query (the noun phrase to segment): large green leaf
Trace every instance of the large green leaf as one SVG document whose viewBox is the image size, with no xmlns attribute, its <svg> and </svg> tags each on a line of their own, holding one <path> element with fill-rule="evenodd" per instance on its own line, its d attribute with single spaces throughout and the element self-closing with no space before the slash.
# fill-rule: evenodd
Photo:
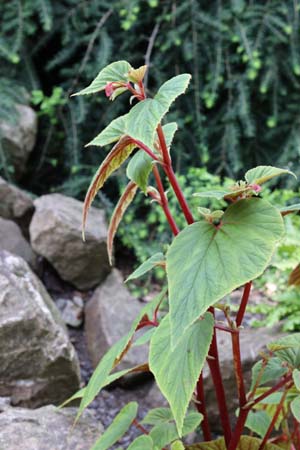
<svg viewBox="0 0 300 450">
<path fill-rule="evenodd" d="M 99 363 L 88 383 L 84 390 L 77 417 L 77 420 L 84 409 L 91 403 L 102 388 L 112 381 L 112 376 L 109 375 L 113 368 L 114 368 L 124 352 L 129 345 L 137 326 L 143 317 L 144 315 L 152 313 L 165 295 L 165 290 L 157 296 L 141 310 L 139 315 L 133 323 L 127 335 L 114 344 L 104 356 Z"/>
<path fill-rule="evenodd" d="M 297 396 L 291 403 L 291 410 L 294 416 L 299 423 L 300 421 L 300 396 Z"/>
<path fill-rule="evenodd" d="M 214 321 L 211 313 L 206 313 L 202 319 L 198 320 L 183 333 L 180 341 L 176 348 L 171 348 L 171 334 L 170 315 L 168 314 L 162 321 L 153 336 L 150 343 L 149 362 L 150 368 L 163 395 L 167 398 L 177 425 L 179 436 L 181 436 L 183 425 L 185 415 L 199 376 L 205 362 L 207 356 L 213 333 Z"/>
<path fill-rule="evenodd" d="M 293 334 L 280 338 L 275 341 L 271 342 L 268 346 L 269 350 L 270 350 L 283 361 L 289 363 L 292 367 L 296 368 L 300 368 L 300 333 L 293 333 Z"/>
<path fill-rule="evenodd" d="M 149 411 L 142 421 L 141 423 L 149 425 L 156 425 L 171 421 L 174 419 L 170 408 L 162 407 L 158 407 L 160 408 L 155 408 Z"/>
<path fill-rule="evenodd" d="M 127 124 L 128 114 L 119 117 L 115 119 L 104 129 L 90 142 L 85 146 L 98 146 L 102 147 L 117 141 L 124 135 L 126 134 L 126 130 Z"/>
<path fill-rule="evenodd" d="M 114 419 L 110 426 L 106 430 L 96 442 L 90 450 L 107 450 L 123 436 L 129 428 L 136 417 L 138 408 L 138 404 L 135 402 L 131 402 L 124 407 L 122 409 Z"/>
<path fill-rule="evenodd" d="M 186 450 L 227 450 L 227 448 L 223 437 L 219 439 L 214 441 L 200 443 L 186 446 Z M 247 436 L 242 436 L 236 450 L 259 450 L 261 442 L 261 439 Z M 282 448 L 274 444 L 269 443 L 264 446 L 264 450 L 282 450 Z"/>
<path fill-rule="evenodd" d="M 173 122 L 163 125 L 163 130 L 167 147 L 168 148 L 170 148 L 176 131 L 177 131 L 178 127 L 177 123 L 176 122 Z"/>
<path fill-rule="evenodd" d="M 127 449 L 128 450 L 153 450 L 153 442 L 152 438 L 148 435 L 142 435 L 137 438 L 131 443 Z"/>
<path fill-rule="evenodd" d="M 278 357 L 274 357 L 269 359 L 264 367 L 262 372 L 262 365 L 263 365 L 262 361 L 258 361 L 252 368 L 252 377 L 251 390 L 253 389 L 259 376 L 259 381 L 258 386 L 265 384 L 280 378 L 287 372 L 287 367 L 284 367 L 282 361 Z"/>
<path fill-rule="evenodd" d="M 154 141 L 156 129 L 164 116 L 168 111 L 171 105 L 178 96 L 184 93 L 189 83 L 191 76 L 188 74 L 182 74 L 172 78 L 163 84 L 153 99 L 147 99 L 140 102 L 131 109 L 129 113 L 127 125 L 127 134 L 134 139 L 142 142 L 149 147 L 152 147 Z"/>
<path fill-rule="evenodd" d="M 149 258 L 136 269 L 125 281 L 126 282 L 140 277 L 146 273 L 151 270 L 156 266 L 163 262 L 164 262 L 165 258 L 163 254 L 159 252 L 153 255 Z"/>
<path fill-rule="evenodd" d="M 258 166 L 254 168 L 247 171 L 245 175 L 245 180 L 250 184 L 255 184 L 260 185 L 273 178 L 280 175 L 287 174 L 291 175 L 297 178 L 295 174 L 292 172 L 288 170 L 274 167 L 270 166 L 265 166 L 261 165 L 263 166 Z"/>
<path fill-rule="evenodd" d="M 149 176 L 152 170 L 152 159 L 144 150 L 139 150 L 131 159 L 127 167 L 126 173 L 128 178 L 136 183 L 142 191 L 146 194 L 148 181 Z"/>
<path fill-rule="evenodd" d="M 128 72 L 133 69 L 127 61 L 117 61 L 103 68 L 89 86 L 78 92 L 72 95 L 81 95 L 92 94 L 104 90 L 107 84 L 113 82 L 128 82 Z"/>
<path fill-rule="evenodd" d="M 220 225 L 216 226 L 205 221 L 195 223 L 185 228 L 174 240 L 167 253 L 166 260 L 167 273 L 169 285 L 170 319 L 172 331 L 172 343 L 174 347 L 186 329 L 213 304 L 236 288 L 261 275 L 268 265 L 277 243 L 283 235 L 284 229 L 282 218 L 278 210 L 262 199 L 252 198 L 239 201 L 228 207 L 223 216 Z"/>
</svg>

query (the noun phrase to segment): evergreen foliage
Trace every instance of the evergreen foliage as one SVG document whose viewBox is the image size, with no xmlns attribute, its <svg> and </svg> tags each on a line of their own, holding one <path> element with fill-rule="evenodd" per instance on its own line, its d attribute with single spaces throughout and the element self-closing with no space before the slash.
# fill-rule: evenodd
<svg viewBox="0 0 300 450">
<path fill-rule="evenodd" d="M 61 87 L 64 100 L 59 102 L 49 116 L 45 110 L 42 115 L 38 149 L 34 155 L 32 167 L 40 167 L 32 171 L 33 188 L 42 192 L 46 174 L 51 185 L 67 183 L 68 192 L 80 197 L 86 189 L 81 180 L 86 179 L 104 157 L 103 153 L 92 150 L 82 151 L 83 144 L 123 108 L 121 103 L 115 104 L 99 118 L 98 112 L 105 99 L 100 95 L 88 102 L 85 98 L 68 99 L 71 93 L 88 84 L 98 71 L 114 59 L 128 59 L 135 67 L 145 63 L 151 66 L 151 74 L 146 83 L 152 95 L 162 81 L 181 72 L 190 72 L 194 75 L 188 96 L 179 100 L 181 120 L 171 111 L 170 120 L 178 120 L 180 129 L 175 138 L 175 144 L 179 150 L 176 164 L 179 170 L 188 165 L 196 166 L 205 165 L 212 171 L 222 175 L 239 176 L 245 169 L 258 164 L 277 164 L 299 172 L 300 141 L 298 108 L 300 96 L 299 5 L 297 0 L 267 0 L 260 2 L 249 0 L 233 0 L 219 1 L 187 0 L 180 2 L 173 0 L 118 0 L 113 2 L 104 0 L 66 0 L 62 2 L 51 0 L 13 0 L 0 3 L 0 54 L 2 71 L 1 102 L 5 106 L 16 93 L 4 88 L 8 82 L 26 87 L 27 91 L 42 90 L 45 97 L 51 98 L 54 87 Z M 7 119 L 7 107 L 0 108 L 0 119 Z M 116 191 L 116 183 L 107 186 L 112 197 Z M 53 113 L 58 118 L 57 123 L 53 123 Z"/>
</svg>

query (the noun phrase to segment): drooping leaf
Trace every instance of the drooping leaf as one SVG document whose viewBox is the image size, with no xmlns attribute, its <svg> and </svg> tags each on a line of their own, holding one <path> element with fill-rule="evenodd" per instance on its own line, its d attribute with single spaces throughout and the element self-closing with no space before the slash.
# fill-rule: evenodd
<svg viewBox="0 0 300 450">
<path fill-rule="evenodd" d="M 82 226 L 83 234 L 83 239 L 84 237 L 85 228 L 88 212 L 88 211 L 98 191 L 101 189 L 105 182 L 114 171 L 117 170 L 128 157 L 136 146 L 135 144 L 132 144 L 131 140 L 127 136 L 123 136 L 118 142 L 104 160 L 97 171 L 93 178 L 86 195 L 84 203 L 83 212 L 83 222 Z"/>
<path fill-rule="evenodd" d="M 178 432 L 180 438 L 182 433 L 184 418 L 199 376 L 205 362 L 213 334 L 214 319 L 210 313 L 206 313 L 202 319 L 195 322 L 183 333 L 178 345 L 174 348 L 171 347 L 171 327 L 169 314 L 163 319 L 153 336 L 150 343 L 149 364 L 152 372 L 161 391 L 168 401 L 172 411 L 173 416 L 176 422 Z"/>
<path fill-rule="evenodd" d="M 288 282 L 289 285 L 300 286 L 300 264 L 298 264 L 295 268 L 290 275 Z"/>
<path fill-rule="evenodd" d="M 296 369 L 294 369 L 293 374 L 293 380 L 296 387 L 300 392 L 300 370 Z"/>
<path fill-rule="evenodd" d="M 111 218 L 108 230 L 107 244 L 107 248 L 109 261 L 112 266 L 112 261 L 113 241 L 119 225 L 126 210 L 132 201 L 136 193 L 138 186 L 131 180 L 126 187 L 115 208 Z"/>
<path fill-rule="evenodd" d="M 128 114 L 119 117 L 115 119 L 90 142 L 85 146 L 98 146 L 102 147 L 115 142 L 119 140 L 122 136 L 126 135 L 126 130 L 127 124 Z"/>
<path fill-rule="evenodd" d="M 114 419 L 110 426 L 103 433 L 93 446 L 91 450 L 107 450 L 121 438 L 131 426 L 132 422 L 136 417 L 138 408 L 138 404 L 135 402 L 131 402 L 121 409 L 121 410 Z"/>
<path fill-rule="evenodd" d="M 221 224 L 217 226 L 203 221 L 195 223 L 187 227 L 177 235 L 169 248 L 166 258 L 169 287 L 171 327 L 172 331 L 172 345 L 175 346 L 186 329 L 213 304 L 236 288 L 261 275 L 268 265 L 277 243 L 283 235 L 284 229 L 282 218 L 278 210 L 262 199 L 252 198 L 238 201 L 228 207 L 222 218 Z"/>
<path fill-rule="evenodd" d="M 267 412 L 263 410 L 261 411 L 249 411 L 249 412 L 245 425 L 250 430 L 258 435 L 263 438 L 265 435 L 268 429 L 271 422 L 271 418 L 267 413 Z"/>
<path fill-rule="evenodd" d="M 295 212 L 299 212 L 300 210 L 300 203 L 295 204 L 286 206 L 280 208 L 280 211 L 282 215 L 285 215 L 289 213 Z"/>
<path fill-rule="evenodd" d="M 213 198 L 219 200 L 225 200 L 232 199 L 238 197 L 243 194 L 253 192 L 252 188 L 247 186 L 240 188 L 233 189 L 236 187 L 234 185 L 233 187 L 230 191 L 230 189 L 224 190 L 206 191 L 202 192 L 192 194 L 196 197 L 207 198 Z"/>
<path fill-rule="evenodd" d="M 152 170 L 152 159 L 144 150 L 139 150 L 131 159 L 127 167 L 126 173 L 128 178 L 136 183 L 141 190 L 146 194 L 147 190 L 148 179 L 150 174 Z"/>
<path fill-rule="evenodd" d="M 265 384 L 280 378 L 287 372 L 287 367 L 284 367 L 281 360 L 276 357 L 269 359 L 264 367 L 263 372 L 262 371 L 263 361 L 258 361 L 252 368 L 252 377 L 251 390 L 253 389 L 257 381 L 258 377 L 260 377 L 260 382 L 259 380 L 258 386 Z"/>
<path fill-rule="evenodd" d="M 133 138 L 144 143 L 146 145 L 151 148 L 154 142 L 156 128 L 164 116 L 168 111 L 171 105 L 178 96 L 184 93 L 189 83 L 191 76 L 188 74 L 182 74 L 172 78 L 163 84 L 153 99 L 147 99 L 140 102 L 131 109 L 129 113 L 127 125 L 127 134 Z"/>
<path fill-rule="evenodd" d="M 153 442 L 150 436 L 148 435 L 142 435 L 137 438 L 131 443 L 127 449 L 128 450 L 153 450 Z"/>
<path fill-rule="evenodd" d="M 72 95 L 81 95 L 92 94 L 104 90 L 107 84 L 113 82 L 128 82 L 128 72 L 133 69 L 130 64 L 126 61 L 121 61 L 114 62 L 101 70 L 97 76 L 92 82 L 89 86 L 78 92 Z"/>
<path fill-rule="evenodd" d="M 159 252 L 153 255 L 139 266 L 125 281 L 126 282 L 140 277 L 154 268 L 154 267 L 159 265 L 165 261 L 165 258 L 163 254 Z"/>
<path fill-rule="evenodd" d="M 296 368 L 300 368 L 300 333 L 294 333 L 289 335 L 288 335 L 278 339 L 269 344 L 268 345 L 268 349 L 275 353 L 275 355 L 279 357 L 282 361 L 288 362 L 292 367 Z"/>
<path fill-rule="evenodd" d="M 220 439 L 213 441 L 190 445 L 186 446 L 186 450 L 227 450 L 224 438 L 220 438 Z M 248 436 L 242 436 L 236 450 L 259 450 L 260 445 L 262 441 L 261 439 Z M 264 446 L 264 450 L 282 450 L 282 448 L 274 444 L 268 443 Z"/>
<path fill-rule="evenodd" d="M 164 421 L 163 423 L 159 423 L 152 428 L 150 435 L 153 441 L 154 445 L 161 449 L 175 440 L 179 438 L 178 433 L 175 423 L 168 421 Z M 193 413 L 188 414 L 184 421 L 182 432 L 182 436 L 185 436 L 194 431 L 200 423 L 202 419 L 202 414 L 195 412 L 191 412 Z"/>
<path fill-rule="evenodd" d="M 141 310 L 140 313 L 133 323 L 127 335 L 122 338 L 111 347 L 101 360 L 98 365 L 84 390 L 82 399 L 79 408 L 76 420 L 78 419 L 85 408 L 91 403 L 101 390 L 105 386 L 113 381 L 112 378 L 114 375 L 110 376 L 109 374 L 119 361 L 125 350 L 128 349 L 133 335 L 138 325 L 143 317 L 148 314 L 152 314 L 156 307 L 159 305 L 166 293 L 165 289 L 158 295 Z"/>
<path fill-rule="evenodd" d="M 270 166 L 265 166 L 261 165 L 263 166 L 258 166 L 254 168 L 247 171 L 245 175 L 245 180 L 250 184 L 255 184 L 260 185 L 273 178 L 280 175 L 287 174 L 291 175 L 297 178 L 295 174 L 292 172 L 288 170 L 274 167 Z"/>
<path fill-rule="evenodd" d="M 290 407 L 291 405 L 291 410 L 294 416 L 299 423 L 300 421 L 300 395 L 299 395 L 292 401 Z"/>
</svg>

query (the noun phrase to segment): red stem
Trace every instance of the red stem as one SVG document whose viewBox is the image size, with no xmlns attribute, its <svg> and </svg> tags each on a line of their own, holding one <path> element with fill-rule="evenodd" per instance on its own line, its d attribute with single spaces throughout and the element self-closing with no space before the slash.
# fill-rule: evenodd
<svg viewBox="0 0 300 450">
<path fill-rule="evenodd" d="M 249 409 L 240 409 L 240 410 L 237 422 L 229 445 L 226 450 L 236 450 L 237 447 L 239 443 L 241 435 L 242 435 L 244 427 L 249 411 Z"/>
<path fill-rule="evenodd" d="M 177 179 L 173 170 L 172 166 L 164 165 L 163 167 L 172 187 L 178 200 L 184 215 L 188 224 L 190 224 L 194 223 L 194 220 L 191 212 L 184 196 L 178 183 Z"/>
<path fill-rule="evenodd" d="M 285 391 L 283 394 L 281 400 L 276 409 L 276 411 L 274 415 L 266 433 L 262 441 L 258 450 L 263 450 L 272 432 L 280 413 L 282 408 L 283 408 L 284 402 L 288 392 L 288 387 L 287 385 Z"/>
<path fill-rule="evenodd" d="M 240 408 L 242 408 L 247 402 L 244 383 L 244 382 L 241 359 L 240 344 L 240 338 L 239 333 L 240 332 L 231 334 L 232 343 L 233 357 L 234 366 L 237 385 L 238 389 L 239 401 Z"/>
<path fill-rule="evenodd" d="M 218 350 L 217 343 L 216 332 L 214 331 L 212 342 L 210 347 L 209 354 L 210 358 L 207 358 L 207 362 L 209 366 L 214 384 L 215 388 L 222 427 L 224 432 L 224 436 L 227 447 L 231 439 L 231 429 L 227 406 L 226 401 L 225 392 L 220 368 Z M 210 308 L 210 312 L 214 312 L 212 308 Z"/>
<path fill-rule="evenodd" d="M 284 377 L 284 378 L 271 388 L 267 391 L 254 399 L 250 404 L 249 402 L 247 407 L 247 404 L 245 409 L 250 409 L 258 403 L 260 402 L 273 393 L 277 391 L 287 383 L 292 380 L 292 374 L 289 374 Z"/>
<path fill-rule="evenodd" d="M 244 285 L 244 291 L 236 318 L 236 324 L 238 328 L 242 323 L 243 319 L 246 309 L 248 302 L 252 284 L 252 281 L 249 282 Z"/>
<path fill-rule="evenodd" d="M 205 441 L 209 441 L 213 439 L 211 433 L 208 419 L 207 414 L 206 407 L 204 399 L 205 398 L 204 394 L 203 377 L 202 373 L 201 373 L 197 383 L 196 390 L 197 399 L 196 406 L 198 411 L 203 415 L 203 419 L 201 423 L 202 433 L 203 431 L 203 436 Z"/>
<path fill-rule="evenodd" d="M 164 160 L 164 162 L 167 166 L 171 166 L 171 160 L 170 156 L 169 151 L 166 144 L 165 138 L 161 124 L 159 124 L 157 128 L 157 132 Z"/>
<path fill-rule="evenodd" d="M 163 209 L 171 229 L 175 237 L 179 232 L 179 229 L 176 224 L 174 219 L 171 213 L 168 205 L 168 201 L 166 196 L 164 190 L 160 176 L 159 171 L 156 165 L 154 163 L 153 167 L 153 171 L 158 189 L 160 195 L 161 201 L 161 205 Z"/>
<path fill-rule="evenodd" d="M 143 150 L 154 160 L 158 162 L 160 162 L 158 157 L 152 152 L 152 150 L 140 141 L 135 139 L 132 139 L 132 142 L 136 144 L 137 146 Z"/>
</svg>

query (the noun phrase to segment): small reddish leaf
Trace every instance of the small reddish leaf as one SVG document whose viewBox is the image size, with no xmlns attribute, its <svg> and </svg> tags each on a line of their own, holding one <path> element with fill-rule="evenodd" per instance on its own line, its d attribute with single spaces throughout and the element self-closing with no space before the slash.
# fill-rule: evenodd
<svg viewBox="0 0 300 450">
<path fill-rule="evenodd" d="M 294 269 L 290 275 L 288 282 L 288 285 L 291 285 L 300 286 L 300 264 L 298 264 L 295 269 Z"/>
<path fill-rule="evenodd" d="M 117 170 L 128 157 L 136 146 L 128 136 L 123 136 L 115 145 L 107 156 L 102 163 L 96 173 L 90 185 L 85 198 L 83 210 L 83 221 L 82 226 L 83 238 L 84 240 L 84 235 L 86 222 L 88 211 L 98 191 L 101 189 L 105 182 L 114 171 Z"/>
<path fill-rule="evenodd" d="M 112 264 L 112 255 L 113 241 L 118 227 L 127 208 L 132 201 L 136 193 L 138 187 L 137 184 L 131 181 L 129 182 L 124 191 L 116 206 L 110 221 L 108 232 L 107 248 L 109 259 L 110 264 Z"/>
</svg>

